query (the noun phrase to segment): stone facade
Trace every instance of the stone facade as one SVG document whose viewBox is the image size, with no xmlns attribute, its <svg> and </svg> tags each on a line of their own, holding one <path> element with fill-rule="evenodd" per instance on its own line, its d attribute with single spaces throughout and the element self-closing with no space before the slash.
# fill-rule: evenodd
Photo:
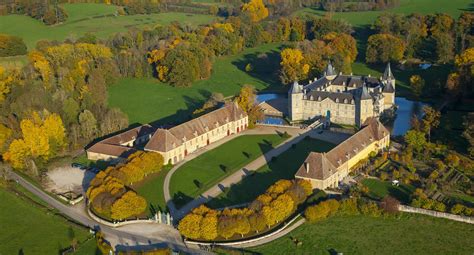
<svg viewBox="0 0 474 255">
<path fill-rule="evenodd" d="M 293 121 L 299 121 L 311 119 L 318 117 L 325 117 L 331 122 L 341 124 L 361 126 L 366 120 L 373 117 L 377 118 L 386 111 L 390 110 L 394 107 L 395 91 L 395 79 L 391 71 L 390 64 L 388 64 L 383 76 L 378 79 L 370 76 L 363 76 L 345 75 L 341 74 L 337 75 L 330 62 L 323 77 L 315 80 L 307 85 L 301 85 L 296 82 L 293 85 L 288 94 L 288 108 L 289 118 Z"/>
<path fill-rule="evenodd" d="M 331 187 L 333 188 L 337 187 L 342 179 L 347 176 L 353 167 L 361 160 L 368 157 L 371 152 L 378 152 L 388 147 L 390 142 L 390 133 L 376 118 L 370 118 L 362 129 L 327 153 L 319 153 L 311 152 L 308 156 L 303 164 L 295 175 L 296 178 L 305 179 L 310 181 L 313 188 L 323 190 Z"/>
<path fill-rule="evenodd" d="M 118 160 L 126 158 L 131 154 L 142 148 L 146 151 L 150 151 L 160 153 L 164 158 L 164 162 L 174 164 L 182 160 L 189 154 L 200 148 L 204 147 L 227 136 L 241 132 L 248 128 L 248 115 L 235 103 L 228 103 L 223 107 L 194 119 L 169 129 L 153 128 L 147 125 L 141 126 L 109 138 L 95 144 L 87 149 L 87 155 L 90 160 Z"/>
</svg>

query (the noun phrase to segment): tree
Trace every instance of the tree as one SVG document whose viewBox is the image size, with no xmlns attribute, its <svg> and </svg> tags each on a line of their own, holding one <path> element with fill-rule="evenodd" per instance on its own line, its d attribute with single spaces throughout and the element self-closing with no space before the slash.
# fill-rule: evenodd
<svg viewBox="0 0 474 255">
<path fill-rule="evenodd" d="M 11 129 L 0 123 L 0 153 L 6 152 L 5 151 L 7 144 L 8 141 L 11 137 L 13 133 L 13 132 Z"/>
<path fill-rule="evenodd" d="M 257 120 L 259 120 L 263 118 L 263 113 L 258 105 L 256 101 L 256 92 L 253 86 L 245 85 L 241 88 L 239 95 L 236 97 L 235 101 L 239 106 L 239 107 L 247 113 L 249 118 L 249 128 L 255 127 L 254 126 Z"/>
<path fill-rule="evenodd" d="M 147 204 L 146 200 L 142 197 L 137 195 L 134 191 L 128 191 L 114 202 L 111 208 L 111 217 L 114 219 L 121 220 L 126 219 L 130 217 L 139 215 L 145 211 Z"/>
<path fill-rule="evenodd" d="M 391 213 L 395 213 L 399 211 L 399 207 L 400 203 L 397 199 L 390 196 L 385 196 L 382 201 L 381 204 L 381 208 L 386 212 Z"/>
<path fill-rule="evenodd" d="M 427 143 L 425 135 L 423 132 L 421 132 L 413 130 L 410 130 L 404 135 L 405 141 L 409 147 L 413 148 L 415 151 L 420 152 L 424 149 L 424 147 L 426 144 Z"/>
<path fill-rule="evenodd" d="M 304 59 L 302 51 L 298 49 L 286 48 L 281 53 L 281 60 L 280 64 L 281 68 L 280 73 L 280 79 L 284 84 L 288 84 L 292 82 L 306 79 L 310 68 L 310 66 L 303 61 Z"/>
<path fill-rule="evenodd" d="M 199 239 L 201 236 L 201 227 L 200 229 L 202 218 L 203 220 L 203 216 L 191 213 L 189 214 L 188 214 L 179 222 L 178 229 L 181 234 L 187 238 L 195 239 Z"/>
<path fill-rule="evenodd" d="M 129 123 L 128 120 L 128 116 L 122 112 L 117 108 L 112 108 L 107 111 L 104 117 L 100 123 L 100 129 L 101 135 L 105 135 L 113 133 L 117 131 L 122 130 L 128 127 Z"/>
<path fill-rule="evenodd" d="M 412 75 L 410 78 L 410 85 L 414 94 L 418 97 L 420 96 L 424 87 L 425 83 L 424 79 L 422 79 L 420 75 Z"/>
<path fill-rule="evenodd" d="M 269 13 L 262 0 L 251 0 L 247 3 L 243 4 L 241 8 L 243 13 L 244 13 L 249 16 L 250 20 L 253 22 L 257 22 L 268 17 Z"/>
<path fill-rule="evenodd" d="M 367 63 L 386 63 L 390 61 L 398 61 L 402 59 L 405 51 L 406 47 L 405 43 L 399 38 L 389 34 L 377 34 L 369 36 L 368 41 L 366 55 L 366 59 Z"/>
<path fill-rule="evenodd" d="M 24 168 L 26 158 L 31 155 L 31 151 L 30 149 L 22 139 L 17 139 L 13 140 L 9 147 L 8 151 L 4 154 L 3 153 L 3 158 L 11 164 L 13 168 L 20 169 Z"/>
<path fill-rule="evenodd" d="M 217 226 L 218 222 L 218 217 L 216 212 L 212 211 L 211 213 L 207 213 L 203 218 L 201 222 L 200 230 L 201 232 L 201 237 L 206 240 L 213 240 L 217 238 L 218 234 Z"/>
<path fill-rule="evenodd" d="M 260 213 L 252 213 L 248 218 L 250 225 L 252 230 L 258 233 L 264 230 L 266 226 L 264 216 Z"/>
<path fill-rule="evenodd" d="M 468 151 L 470 155 L 470 156 L 474 158 L 474 113 L 468 113 L 467 116 L 464 117 L 464 121 L 463 124 L 464 128 L 463 137 L 468 141 L 469 145 Z"/>
<path fill-rule="evenodd" d="M 308 221 L 312 222 L 316 222 L 321 220 L 325 218 L 329 215 L 330 209 L 327 203 L 320 203 L 320 204 L 313 206 L 308 207 L 305 211 L 305 216 Z"/>
<path fill-rule="evenodd" d="M 79 114 L 79 120 L 81 131 L 81 133 L 82 137 L 87 138 L 93 138 L 97 136 L 98 132 L 97 125 L 97 121 L 92 112 L 88 110 L 85 110 Z"/>
<path fill-rule="evenodd" d="M 438 127 L 440 123 L 440 121 L 441 113 L 433 108 L 429 106 L 424 106 L 423 109 L 424 115 L 422 120 L 423 124 L 423 130 L 427 135 L 428 133 L 428 141 L 430 141 L 431 134 L 431 130 Z"/>
</svg>

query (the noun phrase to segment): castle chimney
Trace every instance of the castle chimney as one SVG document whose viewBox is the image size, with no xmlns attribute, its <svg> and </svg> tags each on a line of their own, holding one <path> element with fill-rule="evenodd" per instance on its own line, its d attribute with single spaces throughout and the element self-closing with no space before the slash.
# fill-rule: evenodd
<svg viewBox="0 0 474 255">
<path fill-rule="evenodd" d="M 309 162 L 305 162 L 304 165 L 307 173 L 309 173 Z"/>
</svg>

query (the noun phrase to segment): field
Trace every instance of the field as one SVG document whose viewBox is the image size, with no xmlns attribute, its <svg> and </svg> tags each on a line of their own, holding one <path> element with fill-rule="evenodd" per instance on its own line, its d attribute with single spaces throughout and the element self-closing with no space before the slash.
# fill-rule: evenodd
<svg viewBox="0 0 474 255">
<path fill-rule="evenodd" d="M 88 232 L 82 228 L 77 227 L 67 222 L 66 220 L 39 206 L 34 204 L 25 198 L 21 198 L 13 193 L 0 187 L 0 201 L 3 201 L 0 205 L 0 224 L 1 228 L 0 235 L 0 254 L 58 254 L 60 250 L 70 246 L 70 238 L 72 231 L 79 242 L 84 241 L 88 235 Z"/>
<path fill-rule="evenodd" d="M 339 19 L 343 19 L 350 23 L 355 27 L 371 25 L 376 18 L 381 14 L 385 12 L 399 13 L 403 13 L 407 14 L 412 13 L 428 14 L 433 13 L 440 13 L 440 12 L 449 14 L 456 18 L 464 11 L 472 11 L 474 7 L 471 0 L 436 0 L 435 2 L 432 0 L 400 0 L 400 4 L 399 7 L 394 8 L 383 11 L 350 12 L 344 12 L 334 13 L 333 18 Z M 310 8 L 305 8 L 297 11 L 294 15 L 300 16 L 313 15 L 322 17 L 327 13 L 321 10 L 317 10 Z"/>
<path fill-rule="evenodd" d="M 243 85 L 248 84 L 255 86 L 257 90 L 281 89 L 287 90 L 279 82 L 276 74 L 279 64 L 279 49 L 283 46 L 280 44 L 267 44 L 256 48 L 248 49 L 237 55 L 221 57 L 216 60 L 213 66 L 212 76 L 207 80 L 196 81 L 190 88 L 176 88 L 159 82 L 155 79 L 123 79 L 109 88 L 109 105 L 113 107 L 118 107 L 129 116 L 129 123 L 148 123 L 156 120 L 159 124 L 182 122 L 189 119 L 192 112 L 196 108 L 201 107 L 203 102 L 210 96 L 212 92 L 218 92 L 227 96 L 231 96 L 237 94 Z M 257 73 L 249 73 L 245 72 L 244 68 L 247 63 L 256 61 L 256 56 L 264 52 L 268 57 L 270 65 L 266 66 L 266 68 Z"/>
<path fill-rule="evenodd" d="M 364 179 L 361 183 L 369 188 L 369 192 L 368 196 L 373 199 L 378 200 L 382 199 L 388 195 L 392 196 L 396 198 L 403 203 L 410 203 L 410 196 L 413 191 L 414 193 L 414 187 L 409 185 L 401 184 L 398 186 L 393 186 L 390 181 L 384 182 L 377 179 Z"/>
<path fill-rule="evenodd" d="M 63 4 L 64 7 L 69 16 L 67 20 L 62 24 L 51 26 L 46 26 L 41 22 L 27 16 L 19 15 L 14 15 L 0 16 L 0 33 L 5 33 L 22 37 L 30 50 L 34 48 L 38 40 L 55 40 L 62 41 L 67 38 L 77 38 L 88 32 L 95 34 L 100 38 L 106 38 L 118 32 L 124 32 L 132 28 L 153 27 L 157 25 L 169 24 L 174 21 L 178 21 L 183 24 L 197 25 L 211 22 L 216 16 L 207 15 L 180 13 L 164 13 L 145 15 L 114 16 L 117 7 L 111 5 L 99 4 Z"/>
<path fill-rule="evenodd" d="M 271 242 L 265 245 L 249 249 L 251 251 L 263 254 L 378 254 L 471 254 L 474 249 L 474 244 L 471 237 L 474 230 L 474 225 L 462 223 L 420 215 L 402 214 L 400 218 L 390 217 L 373 218 L 368 216 L 336 216 L 314 224 L 305 223 L 288 235 Z M 291 238 L 298 240 L 302 243 L 299 247 L 293 242 Z"/>
<path fill-rule="evenodd" d="M 247 135 L 238 137 L 214 149 L 209 151 L 186 163 L 177 170 L 172 177 L 170 183 L 170 193 L 177 207 L 181 206 L 188 202 L 213 186 L 225 177 L 230 175 L 254 160 L 263 154 L 269 151 L 286 139 L 279 135 L 273 134 L 271 135 Z"/>
<path fill-rule="evenodd" d="M 310 139 L 306 140 L 303 140 L 297 144 L 295 148 L 291 148 L 281 154 L 274 160 L 269 159 L 267 164 L 258 169 L 258 170 L 238 183 L 232 186 L 226 191 L 216 198 L 210 201 L 208 205 L 214 208 L 219 208 L 249 202 L 256 198 L 260 194 L 264 193 L 267 188 L 278 180 L 283 179 L 293 179 L 296 172 L 305 159 L 311 151 L 318 152 L 326 152 L 333 148 L 335 145 L 327 142 L 315 139 Z"/>
</svg>

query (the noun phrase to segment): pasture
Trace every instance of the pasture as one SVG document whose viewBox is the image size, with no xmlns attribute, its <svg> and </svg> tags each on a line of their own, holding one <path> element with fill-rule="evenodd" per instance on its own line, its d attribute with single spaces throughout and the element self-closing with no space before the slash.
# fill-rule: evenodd
<svg viewBox="0 0 474 255">
<path fill-rule="evenodd" d="M 119 16 L 115 15 L 117 8 L 116 6 L 101 4 L 64 4 L 63 6 L 69 16 L 66 22 L 57 25 L 47 26 L 41 22 L 30 17 L 22 15 L 14 15 L 0 16 L 0 33 L 15 35 L 23 38 L 29 50 L 33 49 L 38 41 L 43 40 L 55 40 L 62 41 L 68 38 L 77 38 L 87 33 L 91 33 L 102 39 L 107 38 L 118 32 L 124 32 L 132 28 L 137 28 L 154 27 L 158 25 L 164 25 L 178 20 L 182 24 L 188 24 L 193 26 L 210 22 L 217 17 L 209 15 L 179 13 L 162 13 L 146 15 L 133 15 Z"/>
<path fill-rule="evenodd" d="M 0 254 L 58 254 L 61 250 L 70 246 L 72 237 L 76 238 L 79 242 L 83 242 L 89 234 L 86 230 L 70 223 L 60 216 L 56 215 L 54 211 L 46 209 L 36 203 L 42 203 L 35 197 L 30 198 L 31 194 L 25 195 L 19 195 L 12 191 L 0 188 L 0 218 L 0 224 L 1 228 L 0 235 Z M 23 189 L 20 193 L 26 193 Z"/>
<path fill-rule="evenodd" d="M 366 254 L 470 254 L 474 248 L 471 236 L 474 231 L 474 225 L 421 215 L 409 214 L 401 214 L 400 216 L 374 217 L 361 215 L 353 216 L 335 216 L 313 224 L 305 223 L 289 234 L 267 244 L 249 249 L 260 254 Z M 297 245 L 293 240 L 301 241 L 301 245 Z"/>
</svg>

